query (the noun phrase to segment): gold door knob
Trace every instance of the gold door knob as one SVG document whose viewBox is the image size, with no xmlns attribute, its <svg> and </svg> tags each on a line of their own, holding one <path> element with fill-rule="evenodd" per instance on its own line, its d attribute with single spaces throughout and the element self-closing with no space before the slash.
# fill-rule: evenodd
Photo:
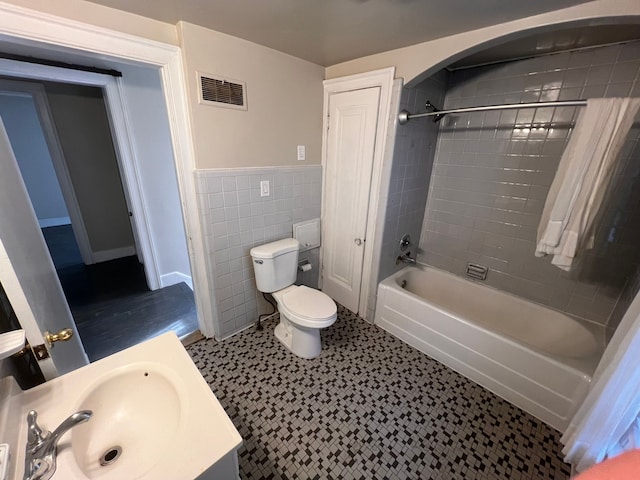
<svg viewBox="0 0 640 480">
<path fill-rule="evenodd" d="M 62 341 L 66 341 L 70 339 L 73 335 L 73 331 L 71 328 L 67 328 L 55 333 L 45 332 L 44 338 L 49 346 L 52 347 L 55 342 Z"/>
</svg>

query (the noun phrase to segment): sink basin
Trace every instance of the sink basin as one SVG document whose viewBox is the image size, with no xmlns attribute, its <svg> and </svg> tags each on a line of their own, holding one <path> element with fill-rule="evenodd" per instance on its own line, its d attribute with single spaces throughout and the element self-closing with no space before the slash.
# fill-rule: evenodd
<svg viewBox="0 0 640 480">
<path fill-rule="evenodd" d="M 71 432 L 71 443 L 75 461 L 82 472 L 90 479 L 107 477 L 118 478 L 139 478 L 166 456 L 169 447 L 182 425 L 181 419 L 184 406 L 180 392 L 185 392 L 181 380 L 171 371 L 149 363 L 136 363 L 112 372 L 94 383 L 73 410 L 93 410 L 92 420 L 74 428 Z"/>
<path fill-rule="evenodd" d="M 52 430 L 71 414 L 81 410 L 91 410 L 93 414 L 90 420 L 74 427 L 58 442 L 57 469 L 52 479 L 150 480 L 238 479 L 236 450 L 243 441 L 175 334 L 168 333 L 86 366 L 26 391 L 20 391 L 15 385 L 6 402 L 0 389 L 0 435 L 10 440 L 13 459 L 8 479 L 22 480 L 27 435 L 26 420 L 28 410 L 38 411 L 38 421 L 44 429 Z"/>
</svg>

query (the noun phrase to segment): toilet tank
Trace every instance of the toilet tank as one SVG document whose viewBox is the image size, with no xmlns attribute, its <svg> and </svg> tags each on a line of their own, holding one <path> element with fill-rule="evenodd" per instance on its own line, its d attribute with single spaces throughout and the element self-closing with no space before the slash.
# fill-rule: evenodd
<svg viewBox="0 0 640 480">
<path fill-rule="evenodd" d="M 254 247 L 250 251 L 254 269 L 257 288 L 260 292 L 270 293 L 280 290 L 295 283 L 297 275 L 299 244 L 297 240 L 289 238 Z"/>
</svg>

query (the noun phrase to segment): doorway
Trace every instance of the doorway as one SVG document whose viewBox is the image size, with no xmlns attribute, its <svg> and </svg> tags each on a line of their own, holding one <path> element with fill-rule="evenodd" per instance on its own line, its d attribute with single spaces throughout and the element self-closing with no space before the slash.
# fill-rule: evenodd
<svg viewBox="0 0 640 480">
<path fill-rule="evenodd" d="M 124 182 L 121 178 L 102 90 L 98 87 L 47 82 L 6 82 L 15 89 L 0 97 L 4 122 L 14 149 L 29 196 L 88 357 L 94 361 L 169 330 L 182 337 L 197 331 L 198 325 L 193 292 L 183 279 L 190 280 L 190 271 L 171 272 L 173 277 L 160 276 L 161 286 L 152 291 L 149 287 L 136 236 Z M 57 145 L 60 166 L 53 168 L 51 157 Z M 38 141 L 48 152 L 28 151 Z M 23 84 L 25 92 L 19 92 L 17 84 Z M 84 242 L 84 249 L 79 248 L 78 238 Z M 68 181 L 58 182 L 58 177 Z"/>
<path fill-rule="evenodd" d="M 390 175 L 390 151 L 386 148 L 395 68 L 385 69 L 324 81 L 324 118 L 322 163 L 325 170 L 323 189 L 322 222 L 323 245 L 321 249 L 322 289 L 345 306 L 369 321 L 373 321 L 373 310 L 378 266 L 374 260 L 381 252 L 382 244 L 383 220 L 378 216 L 379 206 L 389 193 L 383 187 L 383 179 Z"/>
<path fill-rule="evenodd" d="M 115 138 L 139 141 L 137 165 L 125 167 L 125 181 L 135 176 L 135 170 L 154 172 L 157 146 L 171 156 L 169 164 L 174 175 L 175 202 L 166 195 L 151 205 L 177 204 L 178 218 L 185 224 L 180 234 L 187 247 L 187 261 L 193 273 L 199 324 L 203 334 L 210 337 L 215 335 L 217 318 L 210 280 L 208 275 L 203 233 L 198 214 L 198 201 L 193 173 L 196 167 L 188 110 L 188 93 L 180 47 L 153 42 L 114 30 L 100 29 L 62 18 L 53 19 L 36 11 L 5 5 L 0 20 L 3 52 L 12 53 L 109 69 L 127 70 L 132 81 L 109 85 L 75 72 L 72 82 L 103 86 L 111 110 L 120 120 L 115 129 Z M 0 244 L 0 275 L 11 283 L 5 286 L 30 345 L 43 344 L 45 330 L 56 331 L 67 326 L 63 308 L 58 315 L 51 315 L 51 309 L 43 309 L 57 299 L 56 288 L 44 291 L 19 284 L 25 257 L 14 235 L 0 230 L 4 246 Z M 84 352 L 74 344 L 73 340 L 55 349 L 46 348 L 50 358 L 38 359 L 46 379 L 72 370 L 87 361 Z M 9 70 L 12 76 L 67 81 L 70 72 L 57 69 L 53 75 L 36 65 L 20 70 L 16 62 L 0 60 L 0 69 L 4 75 Z M 137 88 L 136 82 L 140 75 L 131 75 L 133 69 L 152 71 L 156 81 L 153 88 Z M 181 270 L 169 261 L 162 266 L 168 279 L 180 278 Z M 146 118 L 153 120 L 162 116 L 166 119 L 166 134 L 158 135 L 157 130 Z M 50 274 L 43 269 L 37 272 L 44 285 L 49 285 Z M 10 209 L 4 217 L 7 222 L 20 222 Z M 147 102 L 148 109 L 139 103 L 153 93 L 157 100 Z M 163 240 L 177 238 L 163 233 L 154 236 Z M 151 191 L 155 187 L 164 191 L 161 183 L 151 181 Z M 143 253 L 160 246 L 144 245 Z M 144 161 L 139 158 L 144 157 L 152 166 L 140 167 Z M 160 141 L 154 142 L 149 139 L 149 131 Z M 126 102 L 117 96 L 120 90 L 125 94 Z M 160 214 L 161 227 L 175 222 L 163 222 Z M 123 111 L 123 103 L 127 103 L 128 112 Z M 135 210 L 140 203 L 134 200 L 133 205 Z M 47 293 L 48 297 L 43 301 L 41 293 Z M 168 245 L 169 251 L 179 250 Z M 150 221 L 143 224 L 151 225 L 156 222 Z"/>
</svg>

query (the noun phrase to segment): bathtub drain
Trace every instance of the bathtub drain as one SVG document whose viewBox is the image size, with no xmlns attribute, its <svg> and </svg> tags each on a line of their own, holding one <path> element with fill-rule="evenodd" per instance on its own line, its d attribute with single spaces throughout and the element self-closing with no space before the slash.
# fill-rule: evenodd
<svg viewBox="0 0 640 480">
<path fill-rule="evenodd" d="M 117 461 L 120 456 L 122 452 L 122 448 L 119 446 L 115 446 L 106 450 L 100 458 L 100 465 L 105 466 L 110 465 Z"/>
</svg>

